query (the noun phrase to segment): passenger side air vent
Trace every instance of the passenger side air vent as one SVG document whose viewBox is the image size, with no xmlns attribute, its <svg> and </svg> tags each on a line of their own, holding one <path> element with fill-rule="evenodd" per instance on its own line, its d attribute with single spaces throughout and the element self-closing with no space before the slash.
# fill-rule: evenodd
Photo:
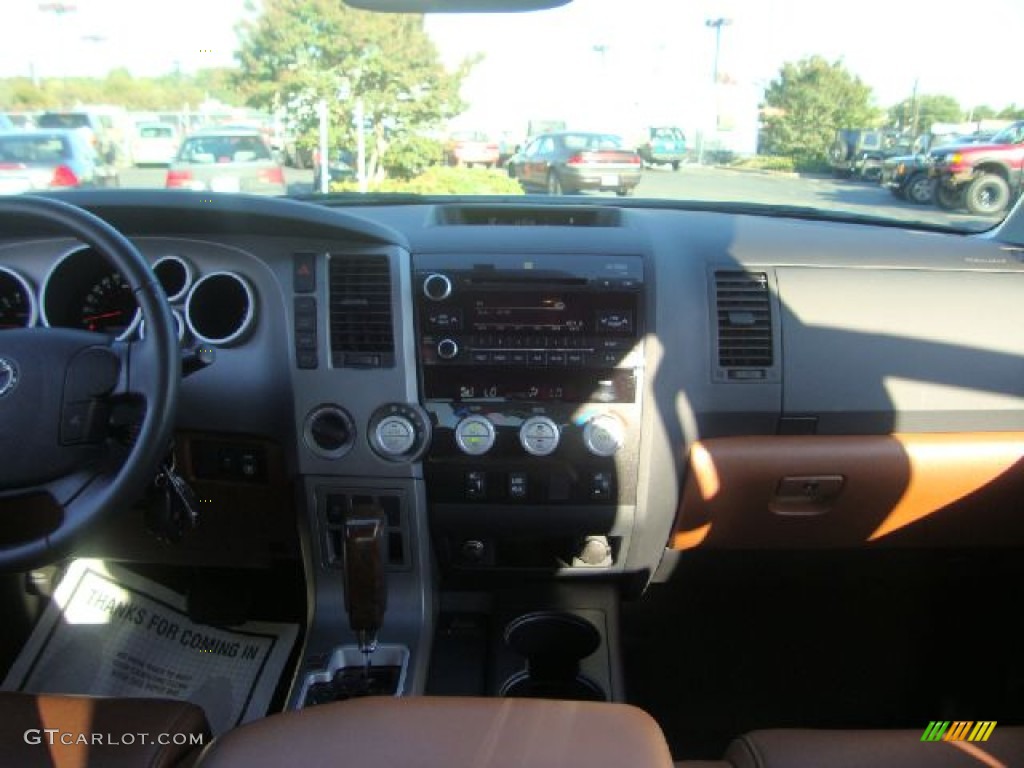
<svg viewBox="0 0 1024 768">
<path fill-rule="evenodd" d="M 452 226 L 504 226 L 617 227 L 621 226 L 621 211 L 613 208 L 570 206 L 530 207 L 517 206 L 505 207 L 481 205 L 462 205 L 458 206 L 445 206 L 438 209 L 437 224 Z"/>
<path fill-rule="evenodd" d="M 388 258 L 384 256 L 343 256 L 331 255 L 329 262 L 329 286 L 330 336 L 333 367 L 381 368 L 394 366 L 394 340 L 391 301 L 391 283 Z"/>
<path fill-rule="evenodd" d="M 731 380 L 763 380 L 769 377 L 768 371 L 774 364 L 770 291 L 766 274 L 740 271 L 717 271 L 714 276 L 714 286 L 717 335 L 717 350 L 720 375 Z"/>
</svg>

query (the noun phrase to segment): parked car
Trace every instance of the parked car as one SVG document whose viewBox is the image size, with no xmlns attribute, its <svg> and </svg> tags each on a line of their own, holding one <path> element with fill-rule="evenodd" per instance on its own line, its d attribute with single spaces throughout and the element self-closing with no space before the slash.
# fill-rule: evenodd
<svg viewBox="0 0 1024 768">
<path fill-rule="evenodd" d="M 328 178 L 330 183 L 335 183 L 354 180 L 357 176 L 356 169 L 356 159 L 349 150 L 338 149 L 330 157 L 328 163 Z M 317 153 L 313 153 L 314 168 L 313 191 L 317 193 L 321 188 L 322 172 Z"/>
<path fill-rule="evenodd" d="M 934 163 L 931 172 L 936 181 L 935 201 L 939 207 L 951 210 L 964 206 L 971 214 L 994 215 L 1005 211 L 1020 194 L 1024 169 L 1024 121 L 1017 121 L 996 134 L 988 143 L 966 145 L 936 149 L 930 153 Z"/>
<path fill-rule="evenodd" d="M 117 177 L 117 167 L 121 151 L 120 142 L 111 117 L 82 110 L 84 111 L 44 112 L 35 119 L 36 126 L 41 129 L 64 129 L 81 131 L 102 162 L 98 170 L 101 176 Z"/>
<path fill-rule="evenodd" d="M 118 178 L 106 172 L 106 167 L 80 130 L 35 130 L 0 133 L 0 194 L 13 194 L 68 187 L 102 187 L 117 186 Z"/>
<path fill-rule="evenodd" d="M 898 136 L 881 130 L 861 129 L 841 129 L 836 132 L 836 136 L 828 151 L 828 161 L 835 176 L 847 178 L 852 177 L 868 180 L 875 180 L 879 178 L 885 157 L 891 155 L 905 154 L 905 150 L 898 149 Z"/>
<path fill-rule="evenodd" d="M 518 180 L 526 191 L 539 190 L 554 195 L 575 194 L 585 190 L 610 190 L 621 196 L 629 195 L 639 183 L 642 171 L 642 158 L 634 151 L 627 148 L 622 138 L 612 134 L 577 132 L 558 132 L 539 136 L 529 142 L 522 152 L 510 159 L 507 165 L 508 176 Z"/>
<path fill-rule="evenodd" d="M 678 170 L 681 164 L 686 158 L 687 147 L 685 135 L 682 130 L 674 126 L 649 127 L 647 139 L 636 149 L 644 162 L 652 165 L 663 164 L 670 164 L 674 170 Z"/>
<path fill-rule="evenodd" d="M 0 113 L 0 131 L 10 131 L 16 129 L 13 123 L 7 115 Z"/>
<path fill-rule="evenodd" d="M 282 195 L 288 193 L 282 167 L 275 161 L 269 148 L 257 130 L 230 130 L 213 129 L 193 134 L 185 139 L 178 154 L 167 171 L 165 187 L 220 192 L 242 192 L 267 195 Z"/>
<path fill-rule="evenodd" d="M 489 168 L 495 167 L 499 163 L 500 151 L 498 143 L 490 139 L 485 133 L 478 131 L 457 131 L 450 135 L 445 148 L 445 160 L 448 165 L 461 166 L 483 165 Z"/>
<path fill-rule="evenodd" d="M 168 165 L 173 161 L 179 146 L 179 142 L 177 132 L 173 126 L 162 122 L 146 122 L 137 124 L 131 147 L 131 155 L 133 164 L 137 166 L 150 165 Z"/>
</svg>

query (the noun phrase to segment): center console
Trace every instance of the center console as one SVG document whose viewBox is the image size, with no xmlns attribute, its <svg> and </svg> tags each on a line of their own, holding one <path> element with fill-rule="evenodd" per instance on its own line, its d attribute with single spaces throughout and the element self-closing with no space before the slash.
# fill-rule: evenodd
<svg viewBox="0 0 1024 768">
<path fill-rule="evenodd" d="M 433 539 L 439 562 L 448 574 L 533 570 L 571 573 L 619 569 L 628 548 L 636 500 L 643 368 L 644 270 L 641 256 L 545 255 L 420 255 L 413 257 L 413 284 L 421 396 L 432 426 L 432 442 L 423 462 Z"/>
</svg>

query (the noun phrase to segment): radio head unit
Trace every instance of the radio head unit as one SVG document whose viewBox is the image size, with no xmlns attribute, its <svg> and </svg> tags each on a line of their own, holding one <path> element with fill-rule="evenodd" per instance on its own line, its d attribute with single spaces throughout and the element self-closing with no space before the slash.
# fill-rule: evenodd
<svg viewBox="0 0 1024 768">
<path fill-rule="evenodd" d="M 419 346 L 424 399 L 437 401 L 508 400 L 577 402 L 633 402 L 636 395 L 636 368 L 642 366 L 643 296 L 643 262 L 640 256 L 506 256 L 490 256 L 485 261 L 468 256 L 448 257 L 416 257 L 414 270 Z"/>
</svg>

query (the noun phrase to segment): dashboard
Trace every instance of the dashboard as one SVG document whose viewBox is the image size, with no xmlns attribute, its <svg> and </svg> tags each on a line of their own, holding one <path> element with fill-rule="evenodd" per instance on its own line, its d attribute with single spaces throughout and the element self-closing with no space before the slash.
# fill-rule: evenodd
<svg viewBox="0 0 1024 768">
<path fill-rule="evenodd" d="M 182 347 L 215 349 L 215 362 L 184 379 L 178 417 L 179 446 L 190 477 L 226 514 L 216 538 L 178 551 L 188 561 L 257 561 L 283 554 L 283 532 L 300 524 L 310 556 L 326 569 L 338 567 L 338 519 L 363 496 L 375 497 L 389 512 L 389 568 L 405 573 L 433 554 L 446 578 L 467 579 L 532 572 L 569 577 L 629 574 L 651 579 L 667 552 L 698 548 L 937 546 L 966 541 L 996 547 L 1021 525 L 1008 511 L 1024 456 L 1023 254 L 992 240 L 865 225 L 664 208 L 488 202 L 326 207 L 293 201 L 112 191 L 63 194 L 126 233 L 151 264 L 172 305 Z M 94 250 L 25 221 L 0 234 L 0 328 L 41 325 L 88 329 L 131 340 L 146 333 L 126 282 Z M 104 547 L 142 547 L 141 536 L 108 539 Z"/>
</svg>

